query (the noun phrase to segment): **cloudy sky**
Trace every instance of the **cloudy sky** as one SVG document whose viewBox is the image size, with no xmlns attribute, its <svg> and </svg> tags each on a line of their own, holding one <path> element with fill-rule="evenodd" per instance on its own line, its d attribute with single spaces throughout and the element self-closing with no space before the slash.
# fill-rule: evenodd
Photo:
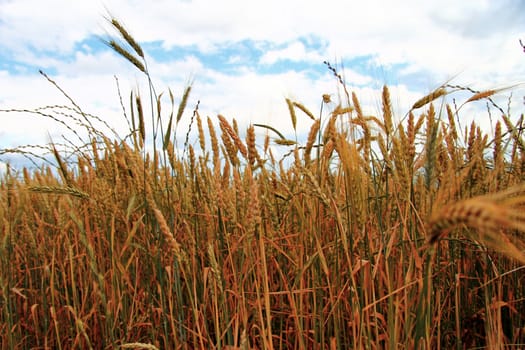
<svg viewBox="0 0 525 350">
<path fill-rule="evenodd" d="M 115 77 L 118 79 L 126 108 L 131 90 L 140 90 L 143 97 L 148 95 L 146 82 L 142 74 L 106 46 L 102 40 L 116 36 L 106 19 L 109 13 L 120 20 L 145 49 L 148 67 L 158 93 L 172 91 L 178 103 L 187 83 L 194 82 L 184 120 L 189 120 L 194 106 L 199 99 L 201 116 L 215 118 L 218 113 L 237 120 L 243 131 L 249 123 L 270 124 L 287 134 L 293 131 L 284 98 L 302 103 L 318 116 L 323 94 L 331 94 L 335 102 L 341 88 L 323 61 L 329 61 L 343 75 L 349 91 L 355 91 L 369 114 L 380 114 L 380 88 L 386 83 L 390 88 L 396 116 L 401 119 L 415 101 L 447 81 L 479 90 L 504 87 L 525 82 L 525 54 L 519 43 L 520 38 L 525 41 L 525 0 L 475 1 L 378 1 L 324 1 L 268 0 L 264 1 L 142 0 L 71 1 L 67 0 L 0 0 L 0 111 L 0 150 L 28 144 L 43 144 L 67 134 L 66 128 L 48 117 L 4 111 L 11 109 L 26 109 L 54 105 L 71 105 L 64 95 L 37 71 L 42 70 L 62 88 L 84 111 L 100 117 L 124 136 L 127 126 L 119 101 Z M 511 91 L 513 112 L 522 113 L 524 88 L 520 86 L 499 96 L 505 107 Z M 485 122 L 487 109 L 482 105 L 469 116 Z M 305 133 L 312 122 L 306 118 L 299 120 L 298 133 Z M 0 161 L 15 162 L 15 155 L 0 151 Z M 54 111 L 56 119 L 63 118 Z"/>
</svg>

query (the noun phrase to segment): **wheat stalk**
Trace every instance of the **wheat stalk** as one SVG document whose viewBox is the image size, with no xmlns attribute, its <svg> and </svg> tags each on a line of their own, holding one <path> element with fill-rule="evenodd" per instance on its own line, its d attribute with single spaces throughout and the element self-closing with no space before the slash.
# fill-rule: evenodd
<svg viewBox="0 0 525 350">
<path fill-rule="evenodd" d="M 237 155 L 237 149 L 231 139 L 228 133 L 223 130 L 221 134 L 221 139 L 224 146 L 223 151 L 225 148 L 225 155 L 230 159 L 231 163 L 235 166 L 239 165 L 239 159 Z"/>
<path fill-rule="evenodd" d="M 219 164 L 220 159 L 219 146 L 218 141 L 213 123 L 210 117 L 207 117 L 208 131 L 209 133 L 212 150 L 213 156 L 213 164 L 215 165 Z"/>
<path fill-rule="evenodd" d="M 179 262 L 186 262 L 186 258 L 181 246 L 177 241 L 174 236 L 169 227 L 164 216 L 160 210 L 155 207 L 152 207 L 153 212 L 159 226 L 159 228 L 165 239 L 170 249 L 175 255 L 175 256 Z M 150 207 L 153 203 L 149 202 Z"/>
<path fill-rule="evenodd" d="M 490 89 L 482 91 L 475 92 L 475 91 L 468 89 L 473 92 L 474 92 L 474 95 L 473 95 L 462 104 L 462 106 L 467 103 L 477 101 L 483 99 L 488 99 L 491 101 L 493 101 L 489 98 L 494 95 L 503 91 L 511 89 L 515 87 L 520 84 L 516 84 L 518 85 L 514 85 L 501 88 L 497 89 Z"/>
<path fill-rule="evenodd" d="M 253 167 L 257 159 L 261 159 L 257 151 L 256 147 L 256 143 L 255 130 L 253 124 L 252 126 L 251 124 L 247 130 L 246 141 L 248 153 L 248 160 L 249 164 Z"/>
<path fill-rule="evenodd" d="M 158 349 L 155 345 L 151 344 L 135 342 L 133 343 L 128 343 L 120 345 L 119 348 L 124 349 L 139 349 L 154 350 L 158 350 Z"/>
<path fill-rule="evenodd" d="M 333 139 L 329 139 L 323 147 L 322 150 L 321 159 L 328 161 L 331 157 L 335 148 L 335 142 Z"/>
<path fill-rule="evenodd" d="M 446 95 L 447 93 L 446 89 L 442 87 L 440 87 L 417 101 L 414 104 L 411 109 L 417 109 L 433 101 L 442 96 Z"/>
<path fill-rule="evenodd" d="M 325 206 L 328 207 L 330 206 L 330 201 L 328 197 L 325 192 L 321 188 L 319 183 L 313 173 L 307 168 L 302 167 L 304 168 L 301 168 L 301 172 L 306 176 L 310 183 L 313 187 L 313 191 L 312 192 L 316 194 L 318 198 L 322 201 Z"/>
<path fill-rule="evenodd" d="M 131 63 L 137 68 L 144 73 L 147 74 L 147 72 L 144 65 L 132 54 L 115 41 L 114 40 L 110 40 L 107 44 L 109 46 L 116 52 L 119 54 Z"/>
<path fill-rule="evenodd" d="M 497 121 L 495 128 L 494 136 L 493 155 L 493 161 L 494 177 L 493 182 L 494 180 L 496 186 L 499 187 L 503 186 L 504 184 L 502 180 L 502 175 L 505 169 L 505 159 L 504 148 L 502 144 L 503 139 L 502 138 L 502 129 L 500 121 Z"/>
<path fill-rule="evenodd" d="M 245 146 L 239 137 L 237 133 L 231 126 L 226 119 L 226 118 L 219 114 L 218 117 L 220 124 L 221 129 L 224 133 L 222 134 L 227 133 L 237 148 L 241 153 L 245 159 L 248 159 L 248 154 L 247 150 Z M 234 149 L 232 146 L 232 150 Z"/>
<path fill-rule="evenodd" d="M 176 116 L 176 123 L 178 123 L 182 117 L 184 111 L 186 107 L 190 93 L 192 88 L 191 84 L 187 86 L 184 91 L 183 96 L 179 105 Z"/>
<path fill-rule="evenodd" d="M 352 92 L 352 100 L 353 106 L 357 114 L 357 117 L 361 119 L 362 118 L 364 117 L 359 101 L 355 92 Z"/>
<path fill-rule="evenodd" d="M 410 112 L 407 124 L 407 133 L 406 140 L 407 144 L 405 146 L 407 150 L 409 158 L 412 162 L 414 158 L 416 153 L 415 142 L 415 138 L 418 130 L 415 128 L 414 121 L 414 116 L 412 112 Z"/>
<path fill-rule="evenodd" d="M 295 111 L 294 106 L 291 100 L 287 98 L 285 100 L 287 104 L 292 122 L 293 129 L 296 130 L 297 118 Z"/>
<path fill-rule="evenodd" d="M 207 246 L 207 252 L 211 267 L 212 275 L 213 276 L 221 294 L 223 293 L 223 280 L 221 270 L 217 259 L 216 256 L 213 244 L 210 242 Z"/>
<path fill-rule="evenodd" d="M 312 113 L 302 104 L 297 102 L 293 102 L 293 106 L 297 107 L 299 109 L 305 113 L 310 119 L 315 120 L 317 120 L 316 119 Z"/>
<path fill-rule="evenodd" d="M 320 120 L 318 119 L 316 120 L 315 120 L 310 129 L 304 151 L 305 167 L 310 161 L 310 154 L 317 136 L 320 128 Z"/>
<path fill-rule="evenodd" d="M 121 35 L 124 39 L 134 50 L 141 58 L 144 58 L 144 54 L 142 48 L 117 19 L 113 18 L 111 20 L 111 24 L 119 31 Z"/>
<path fill-rule="evenodd" d="M 205 139 L 204 132 L 202 124 L 201 118 L 198 112 L 196 112 L 197 119 L 196 117 L 198 133 L 199 144 L 201 148 L 201 149 L 204 153 L 206 151 L 205 146 Z"/>
<path fill-rule="evenodd" d="M 250 167 L 247 167 L 245 173 L 245 178 L 247 179 L 248 183 L 249 206 L 248 206 L 246 214 L 246 228 L 248 235 L 254 235 L 257 226 L 261 223 L 260 204 L 258 189 L 258 185 L 253 176 Z"/>
<path fill-rule="evenodd" d="M 434 244 L 444 237 L 452 228 L 463 225 L 474 229 L 477 233 L 471 233 L 469 238 L 476 240 L 487 247 L 493 249 L 519 261 L 525 264 L 525 254 L 512 243 L 504 231 L 515 230 L 525 234 L 525 183 L 494 194 L 484 195 L 475 197 L 457 202 L 451 205 L 447 205 L 436 211 L 431 215 L 428 225 L 430 232 L 428 243 Z M 519 241 L 523 244 L 523 238 Z"/>
<path fill-rule="evenodd" d="M 276 144 L 284 146 L 291 146 L 297 144 L 297 142 L 293 140 L 285 139 L 275 139 L 274 142 Z"/>
<path fill-rule="evenodd" d="M 75 188 L 71 187 L 46 186 L 32 186 L 28 187 L 28 191 L 34 192 L 52 194 L 65 194 L 74 196 L 80 198 L 85 199 L 89 199 L 90 197 L 88 194 Z"/>
<path fill-rule="evenodd" d="M 135 97 L 135 102 L 137 110 L 138 115 L 139 133 L 140 147 L 143 147 L 145 142 L 145 127 L 144 114 L 142 102 L 140 95 L 141 94 L 137 94 Z"/>
<path fill-rule="evenodd" d="M 387 138 L 388 141 L 388 139 L 393 130 L 392 111 L 392 107 L 391 103 L 390 94 L 387 86 L 386 85 L 383 87 L 382 98 L 383 118 L 384 122 L 385 130 Z"/>
<path fill-rule="evenodd" d="M 491 89 L 489 90 L 487 90 L 479 92 L 470 97 L 465 103 L 476 101 L 489 97 L 495 94 L 499 90 Z"/>
</svg>

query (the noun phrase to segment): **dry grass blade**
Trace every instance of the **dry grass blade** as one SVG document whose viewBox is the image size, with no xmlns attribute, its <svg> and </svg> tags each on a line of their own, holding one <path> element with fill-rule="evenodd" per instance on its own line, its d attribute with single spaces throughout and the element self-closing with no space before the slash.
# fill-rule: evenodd
<svg viewBox="0 0 525 350">
<path fill-rule="evenodd" d="M 136 342 L 134 343 L 128 343 L 120 345 L 120 347 L 118 348 L 125 349 L 143 349 L 154 350 L 158 350 L 158 348 L 154 345 L 153 344 L 141 343 Z"/>
</svg>

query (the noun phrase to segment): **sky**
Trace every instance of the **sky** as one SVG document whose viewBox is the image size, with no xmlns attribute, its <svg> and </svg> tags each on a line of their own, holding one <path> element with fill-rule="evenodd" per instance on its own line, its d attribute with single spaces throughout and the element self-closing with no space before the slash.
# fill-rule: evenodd
<svg viewBox="0 0 525 350">
<path fill-rule="evenodd" d="M 290 137 L 307 133 L 312 121 L 300 113 L 295 133 L 287 109 L 285 98 L 301 103 L 319 117 L 323 94 L 330 94 L 334 103 L 325 107 L 325 113 L 338 103 L 342 88 L 323 61 L 328 61 L 343 77 L 348 90 L 356 93 L 366 114 L 379 115 L 381 110 L 381 90 L 383 85 L 389 85 L 396 119 L 401 120 L 415 101 L 446 82 L 479 90 L 508 87 L 525 82 L 525 53 L 518 40 L 525 40 L 525 0 L 473 1 L 384 1 L 376 0 L 358 1 L 280 1 L 130 0 L 83 1 L 69 0 L 0 0 L 0 171 L 6 162 L 22 164 L 20 154 L 5 151 L 25 145 L 43 145 L 51 141 L 59 143 L 63 136 L 71 143 L 79 142 L 58 119 L 74 129 L 81 128 L 69 117 L 63 117 L 64 109 L 43 109 L 49 116 L 9 111 L 57 105 L 72 107 L 71 103 L 60 90 L 39 73 L 41 69 L 86 112 L 98 116 L 123 137 L 129 129 L 118 97 L 117 78 L 125 109 L 129 106 L 130 91 L 138 92 L 147 100 L 149 89 L 144 75 L 106 46 L 103 41 L 118 37 L 106 19 L 110 16 L 117 18 L 143 47 L 149 71 L 157 93 L 164 93 L 163 114 L 169 115 L 169 89 L 173 94 L 177 105 L 188 83 L 192 82 L 192 91 L 181 124 L 190 122 L 193 109 L 199 100 L 200 117 L 209 117 L 217 123 L 217 114 L 237 119 L 242 135 L 250 123 L 269 124 Z M 518 85 L 511 90 L 503 91 L 494 98 L 516 118 L 523 112 L 524 85 Z M 486 104 L 481 103 L 465 107 L 462 113 L 491 129 Z M 446 102 L 461 101 L 461 97 L 451 94 Z M 181 140 L 186 130 L 180 127 Z"/>
</svg>

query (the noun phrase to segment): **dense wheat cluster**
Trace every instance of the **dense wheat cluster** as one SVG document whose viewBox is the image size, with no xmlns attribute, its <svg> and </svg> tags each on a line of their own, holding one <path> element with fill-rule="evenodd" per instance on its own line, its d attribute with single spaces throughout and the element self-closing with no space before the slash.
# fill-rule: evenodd
<svg viewBox="0 0 525 350">
<path fill-rule="evenodd" d="M 163 118 L 155 113 L 152 133 L 145 126 L 144 102 L 138 94 L 131 95 L 130 134 L 125 138 L 109 136 L 90 126 L 93 119 L 74 104 L 67 112 L 89 132 L 89 143 L 62 153 L 53 145 L 48 146 L 56 166 L 18 173 L 9 170 L 0 183 L 0 342 L 3 348 L 105 349 L 113 348 L 158 349 L 436 349 L 525 346 L 525 254 L 525 151 L 520 118 L 505 115 L 490 99 L 498 91 L 475 91 L 445 84 L 417 101 L 402 121 L 393 117 L 389 88 L 382 88 L 382 116 L 364 115 L 357 96 L 344 88 L 343 101 L 334 108 L 329 95 L 320 96 L 320 104 L 330 112 L 316 117 L 305 105 L 286 99 L 293 129 L 300 118 L 312 125 L 305 140 L 290 140 L 272 126 L 256 124 L 241 131 L 236 121 L 224 116 L 203 119 L 196 105 L 182 150 L 176 148 L 174 131 L 184 113 L 191 87 L 186 88 L 176 113 Z M 442 98 L 459 90 L 472 93 L 466 103 L 485 102 L 500 118 L 495 122 L 493 135 L 484 134 L 477 124 L 459 126 L 459 108 L 442 104 Z M 108 45 L 150 78 L 142 49 L 114 18 L 111 22 L 125 42 L 109 41 Z M 276 146 L 283 150 L 284 159 L 274 155 Z M 188 140 L 196 136 L 198 150 Z M 153 95 L 158 107 L 162 97 Z"/>
</svg>

